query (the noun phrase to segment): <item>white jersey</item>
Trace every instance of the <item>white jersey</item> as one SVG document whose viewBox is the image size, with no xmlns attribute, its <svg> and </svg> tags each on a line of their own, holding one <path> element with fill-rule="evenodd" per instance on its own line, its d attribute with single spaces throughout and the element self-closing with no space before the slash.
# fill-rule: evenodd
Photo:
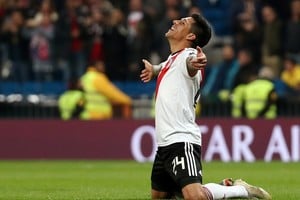
<svg viewBox="0 0 300 200">
<path fill-rule="evenodd" d="M 195 102 L 198 97 L 197 93 L 200 88 L 200 83 L 202 79 L 201 71 L 199 70 L 195 76 L 191 77 L 188 73 L 186 62 L 188 57 L 197 55 L 197 49 L 187 48 L 174 54 L 170 55 L 167 61 L 161 63 L 162 66 L 157 79 L 155 110 L 155 117 L 156 135 L 158 146 L 165 146 L 179 142 L 188 142 L 201 145 L 201 135 L 200 130 L 195 121 Z"/>
</svg>

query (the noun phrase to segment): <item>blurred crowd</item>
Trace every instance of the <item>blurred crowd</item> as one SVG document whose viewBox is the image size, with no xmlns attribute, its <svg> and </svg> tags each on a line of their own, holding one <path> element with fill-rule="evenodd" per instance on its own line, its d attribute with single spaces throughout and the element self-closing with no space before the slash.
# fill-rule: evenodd
<svg viewBox="0 0 300 200">
<path fill-rule="evenodd" d="M 107 74 L 111 80 L 137 80 L 139 76 L 141 59 L 150 57 L 155 52 L 160 55 L 160 59 L 164 59 L 169 52 L 165 41 L 162 42 L 164 33 L 169 27 L 173 19 L 177 19 L 182 15 L 186 15 L 192 7 L 176 0 L 167 0 L 163 1 L 157 0 L 121 0 L 41 0 L 0 0 L 0 20 L 1 30 L 0 35 L 1 57 L 1 79 L 21 82 L 30 80 L 41 81 L 61 80 L 66 81 L 77 79 L 82 75 L 88 66 L 96 61 L 104 61 L 107 68 Z"/>
<path fill-rule="evenodd" d="M 229 94 L 234 94 L 234 89 L 241 85 L 245 85 L 253 81 L 253 74 L 258 79 L 266 79 L 271 81 L 277 96 L 282 97 L 299 96 L 300 94 L 300 31 L 300 0 L 282 1 L 268 1 L 248 0 L 235 1 L 229 10 L 231 33 L 231 40 L 221 43 L 221 59 L 206 69 L 206 83 L 204 86 L 203 95 L 211 100 L 225 100 L 229 98 Z"/>
<path fill-rule="evenodd" d="M 105 63 L 107 76 L 113 81 L 134 81 L 139 79 L 139 74 L 143 66 L 141 62 L 143 58 L 149 59 L 154 63 L 158 63 L 166 59 L 169 54 L 169 49 L 164 35 L 174 20 L 195 12 L 201 12 L 205 15 L 207 7 L 201 8 L 203 2 L 212 7 L 220 5 L 223 0 L 8 0 L 0 0 L 0 80 L 21 82 L 28 81 L 62 81 L 71 82 L 82 76 L 87 68 L 93 63 L 100 61 Z M 279 94 L 300 94 L 300 70 L 298 65 L 300 61 L 300 0 L 227 0 L 226 11 L 226 26 L 228 30 L 226 35 L 215 35 L 206 49 L 209 62 L 206 72 L 206 81 L 203 92 L 204 97 L 221 98 L 226 98 L 226 91 L 231 91 L 239 84 L 249 81 L 248 74 L 255 73 L 259 75 L 261 71 L 275 82 Z M 211 56 L 209 52 L 218 48 L 223 50 L 220 54 Z"/>
</svg>

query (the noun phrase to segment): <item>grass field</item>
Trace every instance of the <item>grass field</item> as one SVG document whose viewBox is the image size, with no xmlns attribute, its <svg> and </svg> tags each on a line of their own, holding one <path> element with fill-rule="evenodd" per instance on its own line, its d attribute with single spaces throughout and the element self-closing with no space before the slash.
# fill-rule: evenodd
<svg viewBox="0 0 300 200">
<path fill-rule="evenodd" d="M 66 200 L 85 200 L 108 199 L 149 199 L 149 196 L 151 163 L 138 163 L 131 161 L 0 161 L 0 199 L 3 200 Z M 286 163 L 276 162 L 266 163 L 262 162 L 248 163 L 232 163 L 212 162 L 210 163 L 204 163 L 204 182 L 219 182 L 223 177 L 242 178 L 253 184 L 259 185 L 268 190 L 272 195 L 274 200 L 300 200 L 300 163 Z"/>
</svg>

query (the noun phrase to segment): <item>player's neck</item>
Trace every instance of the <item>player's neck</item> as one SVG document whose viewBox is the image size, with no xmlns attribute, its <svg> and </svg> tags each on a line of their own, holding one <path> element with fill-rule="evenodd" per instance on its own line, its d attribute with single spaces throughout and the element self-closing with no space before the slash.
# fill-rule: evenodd
<svg viewBox="0 0 300 200">
<path fill-rule="evenodd" d="M 180 51 L 188 47 L 185 43 L 170 43 L 170 46 L 171 54 L 175 54 Z"/>
</svg>

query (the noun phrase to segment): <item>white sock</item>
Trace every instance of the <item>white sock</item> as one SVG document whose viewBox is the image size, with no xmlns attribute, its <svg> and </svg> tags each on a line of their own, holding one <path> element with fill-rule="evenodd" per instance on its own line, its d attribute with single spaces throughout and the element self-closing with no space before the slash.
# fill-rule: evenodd
<svg viewBox="0 0 300 200">
<path fill-rule="evenodd" d="M 242 186 L 239 185 L 235 186 L 225 186 L 214 183 L 209 183 L 202 186 L 206 187 L 212 194 L 214 200 L 231 198 L 237 197 L 235 198 L 246 198 L 248 197 L 248 193 L 246 189 Z"/>
</svg>

